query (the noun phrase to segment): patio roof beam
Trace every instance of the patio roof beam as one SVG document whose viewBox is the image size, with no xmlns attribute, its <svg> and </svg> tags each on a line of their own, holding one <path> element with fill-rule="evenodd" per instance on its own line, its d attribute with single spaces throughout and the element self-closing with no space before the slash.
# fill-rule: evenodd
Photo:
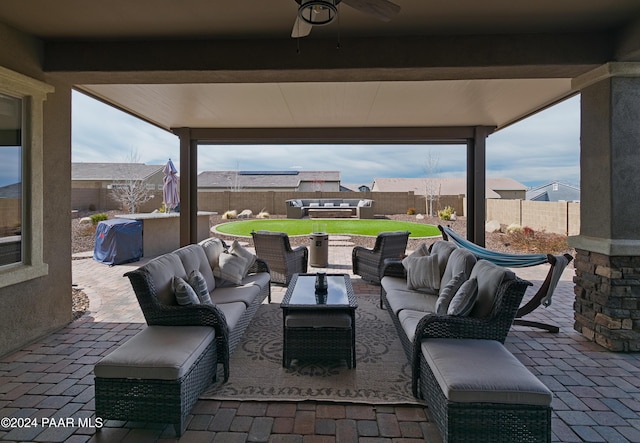
<svg viewBox="0 0 640 443">
<path fill-rule="evenodd" d="M 485 203 L 486 171 L 486 138 L 494 131 L 496 127 L 476 126 L 469 127 L 369 128 L 173 128 L 172 132 L 180 138 L 180 152 L 181 194 L 180 233 L 181 245 L 197 242 L 197 145 L 250 144 L 418 144 L 467 144 L 467 238 L 482 247 L 485 243 L 485 233 L 484 229 L 486 213 Z"/>
<path fill-rule="evenodd" d="M 426 143 L 439 144 L 466 144 L 468 139 L 475 137 L 475 126 L 463 126 L 461 127 L 345 127 L 323 128 L 190 128 L 190 134 L 193 139 L 198 140 L 198 144 L 354 144 L 422 144 Z"/>
<path fill-rule="evenodd" d="M 83 83 L 189 83 L 204 82 L 208 83 L 348 81 L 433 80 L 524 78 L 572 78 L 610 60 L 617 49 L 615 35 L 609 32 L 588 32 L 517 35 L 406 36 L 341 39 L 341 49 L 337 51 L 334 39 L 312 39 L 301 42 L 301 53 L 297 54 L 295 39 L 216 40 L 151 41 L 44 41 L 44 71 L 51 73 L 62 73 L 68 77 L 77 72 Z"/>
</svg>

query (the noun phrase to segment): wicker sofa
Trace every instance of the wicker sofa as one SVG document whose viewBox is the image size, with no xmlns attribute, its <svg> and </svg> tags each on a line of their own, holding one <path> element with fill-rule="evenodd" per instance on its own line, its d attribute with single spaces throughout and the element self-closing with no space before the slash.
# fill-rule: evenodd
<svg viewBox="0 0 640 443">
<path fill-rule="evenodd" d="M 355 217 L 361 219 L 374 219 L 374 200 L 368 199 L 363 199 L 319 198 L 317 199 L 291 199 L 285 201 L 286 205 L 287 218 L 297 219 L 310 216 L 320 217 L 324 214 L 333 217 L 341 216 L 348 217 Z"/>
<path fill-rule="evenodd" d="M 210 238 L 196 244 L 187 246 L 155 258 L 142 267 L 124 274 L 129 278 L 148 325 L 188 326 L 211 326 L 215 329 L 217 346 L 217 361 L 224 366 L 225 382 L 228 378 L 229 364 L 229 357 L 240 340 L 246 328 L 260 305 L 267 298 L 271 302 L 269 269 L 267 263 L 257 257 L 246 275 L 239 284 L 214 276 L 213 270 L 217 268 L 220 256 L 228 247 L 221 239 Z M 190 272 L 197 269 L 202 273 L 210 290 L 211 304 L 202 304 L 182 306 L 177 304 L 172 288 L 172 281 L 174 276 L 186 279 Z"/>
<path fill-rule="evenodd" d="M 478 260 L 467 250 L 457 248 L 449 242 L 438 241 L 428 250 L 424 249 L 423 255 L 431 257 L 432 272 L 440 272 L 439 289 L 409 289 L 414 284 L 409 261 L 388 260 L 382 272 L 381 287 L 381 305 L 385 306 L 396 328 L 408 360 L 412 364 L 413 394 L 427 401 L 444 441 L 550 441 L 551 392 L 503 346 L 529 282 L 520 279 L 512 272 L 484 260 Z M 438 298 L 446 297 L 447 288 L 458 287 L 467 282 L 477 284 L 477 298 L 465 314 L 443 311 Z"/>
<path fill-rule="evenodd" d="M 148 325 L 145 329 L 98 362 L 95 367 L 96 411 L 100 416 L 108 419 L 173 423 L 178 437 L 182 433 L 190 410 L 199 396 L 216 378 L 218 363 L 223 365 L 225 382 L 229 376 L 229 358 L 258 308 L 266 298 L 271 302 L 269 269 L 266 263 L 234 243 L 227 254 L 227 245 L 220 239 L 211 238 L 157 257 L 139 268 L 124 274 L 129 278 Z M 205 293 L 212 302 L 192 299 L 193 303 L 178 304 L 179 296 L 174 283 L 180 279 L 191 282 L 189 276 L 198 272 L 198 298 Z"/>
</svg>

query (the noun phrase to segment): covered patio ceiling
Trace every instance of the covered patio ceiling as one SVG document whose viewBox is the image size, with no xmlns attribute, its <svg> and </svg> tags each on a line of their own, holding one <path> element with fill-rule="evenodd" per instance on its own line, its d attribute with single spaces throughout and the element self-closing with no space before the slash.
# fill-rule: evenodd
<svg viewBox="0 0 640 443">
<path fill-rule="evenodd" d="M 286 128 L 484 126 L 501 128 L 573 94 L 571 79 L 615 57 L 624 58 L 625 25 L 640 15 L 640 3 L 636 0 L 542 0 L 534 2 L 455 0 L 395 0 L 402 10 L 388 23 L 339 3 L 339 20 L 325 27 L 314 27 L 310 36 L 296 41 L 290 37 L 298 6 L 294 0 L 179 1 L 157 0 L 90 2 L 82 0 L 2 0 L 0 20 L 43 40 L 45 69 L 56 75 L 67 75 L 78 89 L 164 128 Z"/>
</svg>

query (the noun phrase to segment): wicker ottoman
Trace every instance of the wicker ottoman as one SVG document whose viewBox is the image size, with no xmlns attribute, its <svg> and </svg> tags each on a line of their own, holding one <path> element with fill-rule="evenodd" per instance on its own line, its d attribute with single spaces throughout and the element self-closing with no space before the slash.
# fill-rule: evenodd
<svg viewBox="0 0 640 443">
<path fill-rule="evenodd" d="M 283 367 L 289 367 L 292 359 L 307 360 L 320 360 L 343 359 L 347 362 L 348 368 L 355 367 L 355 353 L 353 348 L 354 338 L 354 331 L 351 314 L 344 312 L 334 312 L 330 311 L 316 312 L 293 312 L 286 316 L 284 322 Z"/>
<path fill-rule="evenodd" d="M 422 353 L 420 365 L 420 386 L 422 396 L 428 404 L 431 414 L 441 433 L 444 442 L 551 442 L 551 391 L 540 381 L 498 341 L 470 339 L 427 339 L 422 342 Z"/>
<path fill-rule="evenodd" d="M 211 384 L 215 377 L 216 361 L 215 332 L 213 328 L 205 326 L 149 326 L 134 337 L 97 363 L 94 368 L 95 378 L 95 394 L 96 416 L 101 418 L 128 421 L 170 423 L 174 425 L 177 436 L 181 435 L 184 429 L 185 419 L 201 393 Z"/>
</svg>

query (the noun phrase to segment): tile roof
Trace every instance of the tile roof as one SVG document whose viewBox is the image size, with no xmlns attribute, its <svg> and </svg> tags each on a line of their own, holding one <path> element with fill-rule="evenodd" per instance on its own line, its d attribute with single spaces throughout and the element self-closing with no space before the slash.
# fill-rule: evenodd
<svg viewBox="0 0 640 443">
<path fill-rule="evenodd" d="M 148 165 L 141 163 L 72 163 L 72 180 L 94 180 L 98 181 L 129 180 L 143 180 L 163 170 L 164 165 Z"/>
<path fill-rule="evenodd" d="M 198 176 L 198 187 L 205 188 L 228 188 L 232 187 L 247 188 L 255 188 L 266 187 L 277 188 L 281 187 L 285 188 L 294 188 L 299 186 L 300 182 L 312 182 L 317 180 L 335 182 L 340 182 L 340 171 L 203 171 Z"/>
</svg>

